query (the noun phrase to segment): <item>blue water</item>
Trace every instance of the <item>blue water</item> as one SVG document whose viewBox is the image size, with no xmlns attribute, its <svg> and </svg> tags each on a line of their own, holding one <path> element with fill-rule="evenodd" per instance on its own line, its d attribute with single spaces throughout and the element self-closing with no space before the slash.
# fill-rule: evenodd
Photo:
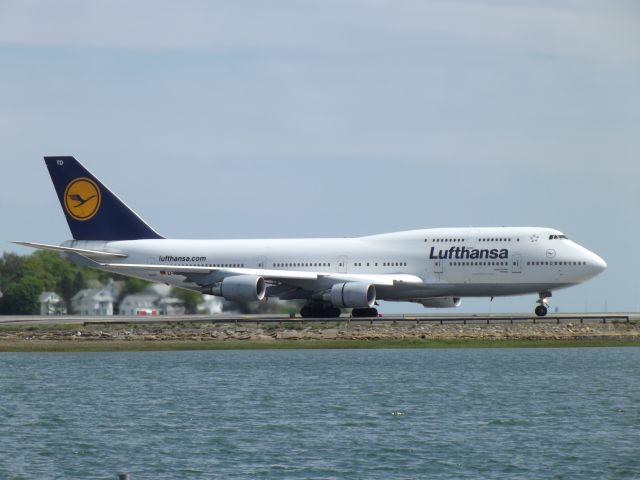
<svg viewBox="0 0 640 480">
<path fill-rule="evenodd" d="M 316 478 L 559 479 L 640 478 L 640 348 L 572 349 L 384 350 L 209 351 L 197 352 L 43 354 L 0 354 L 0 479 L 115 479 L 118 472 L 128 472 L 133 479 L 234 478 Z"/>
</svg>

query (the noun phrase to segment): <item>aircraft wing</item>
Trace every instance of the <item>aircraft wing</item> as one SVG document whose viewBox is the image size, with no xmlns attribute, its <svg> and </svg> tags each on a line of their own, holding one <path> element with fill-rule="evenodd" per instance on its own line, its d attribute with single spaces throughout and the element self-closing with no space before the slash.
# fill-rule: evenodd
<svg viewBox="0 0 640 480">
<path fill-rule="evenodd" d="M 218 272 L 236 275 L 252 275 L 261 276 L 266 279 L 287 278 L 305 280 L 314 280 L 318 278 L 318 275 L 311 272 L 300 272 L 279 270 L 240 268 L 226 268 L 202 266 L 169 265 L 163 264 L 137 264 L 115 263 L 99 263 L 100 267 L 115 269 L 132 270 L 143 270 L 165 272 L 169 272 L 179 274 L 204 274 Z"/>
<path fill-rule="evenodd" d="M 60 246 L 29 242 L 19 241 L 12 241 L 12 243 L 33 248 L 65 253 L 74 253 L 93 259 L 100 259 L 105 260 L 111 258 L 125 258 L 129 255 L 123 253 L 103 251 L 94 250 Z"/>
<path fill-rule="evenodd" d="M 356 282 L 371 283 L 375 285 L 391 286 L 400 283 L 422 283 L 422 279 L 414 275 L 404 274 L 355 274 L 284 270 L 274 269 L 232 268 L 225 268 L 202 266 L 167 265 L 112 263 L 99 263 L 99 267 L 127 270 L 143 270 L 175 273 L 176 274 L 204 274 L 218 272 L 229 275 L 250 275 L 262 277 L 266 280 L 282 283 L 293 280 L 311 280 L 328 279 L 336 282 Z"/>
</svg>

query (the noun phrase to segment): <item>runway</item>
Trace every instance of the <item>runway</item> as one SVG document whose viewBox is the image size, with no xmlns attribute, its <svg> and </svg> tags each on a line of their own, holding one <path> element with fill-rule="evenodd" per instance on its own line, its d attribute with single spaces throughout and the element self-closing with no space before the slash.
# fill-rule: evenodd
<svg viewBox="0 0 640 480">
<path fill-rule="evenodd" d="M 213 315 L 155 316 L 77 316 L 70 315 L 60 316 L 0 316 L 0 325 L 81 325 L 104 324 L 204 323 L 223 324 L 252 324 L 273 323 L 280 324 L 294 322 L 340 324 L 344 323 L 419 324 L 496 324 L 508 323 L 559 324 L 607 323 L 616 322 L 627 323 L 640 320 L 640 312 L 616 313 L 578 313 L 573 313 L 549 315 L 545 317 L 540 317 L 518 313 L 506 314 L 465 314 L 431 315 L 401 314 L 383 315 L 373 318 L 352 318 L 346 315 L 336 318 L 302 318 L 298 316 L 261 314 L 257 315 L 225 314 Z"/>
</svg>

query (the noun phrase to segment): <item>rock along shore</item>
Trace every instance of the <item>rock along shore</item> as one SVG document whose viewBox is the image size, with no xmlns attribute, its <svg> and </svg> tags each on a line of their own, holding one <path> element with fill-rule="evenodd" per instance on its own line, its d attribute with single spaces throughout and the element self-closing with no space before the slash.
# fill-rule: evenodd
<svg viewBox="0 0 640 480">
<path fill-rule="evenodd" d="M 535 324 L 527 323 L 505 324 L 417 324 L 385 324 L 331 323 L 310 325 L 297 322 L 287 322 L 280 325 L 214 324 L 199 323 L 100 325 L 77 326 L 71 325 L 27 327 L 13 327 L 0 330 L 0 344 L 5 345 L 14 343 L 35 342 L 178 342 L 244 342 L 253 343 L 323 341 L 341 340 L 358 341 L 397 341 L 444 340 L 563 340 L 600 339 L 640 341 L 640 324 L 635 322 L 630 323 L 584 324 Z"/>
</svg>

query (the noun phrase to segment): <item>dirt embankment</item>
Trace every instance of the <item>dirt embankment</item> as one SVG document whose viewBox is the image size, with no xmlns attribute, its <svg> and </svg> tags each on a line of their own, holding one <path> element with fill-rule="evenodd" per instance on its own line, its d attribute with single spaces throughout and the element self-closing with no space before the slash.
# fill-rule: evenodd
<svg viewBox="0 0 640 480">
<path fill-rule="evenodd" d="M 260 342 L 321 340 L 349 340 L 353 341 L 398 340 L 561 340 L 584 339 L 617 339 L 640 340 L 640 324 L 632 323 L 582 324 L 469 324 L 421 325 L 365 324 L 331 324 L 307 326 L 301 323 L 285 323 L 281 325 L 259 325 L 253 326 L 229 324 L 94 325 L 74 328 L 70 326 L 0 330 L 0 342 L 5 344 L 15 342 L 114 342 L 140 341 L 147 342 L 214 342 L 237 341 Z"/>
</svg>

